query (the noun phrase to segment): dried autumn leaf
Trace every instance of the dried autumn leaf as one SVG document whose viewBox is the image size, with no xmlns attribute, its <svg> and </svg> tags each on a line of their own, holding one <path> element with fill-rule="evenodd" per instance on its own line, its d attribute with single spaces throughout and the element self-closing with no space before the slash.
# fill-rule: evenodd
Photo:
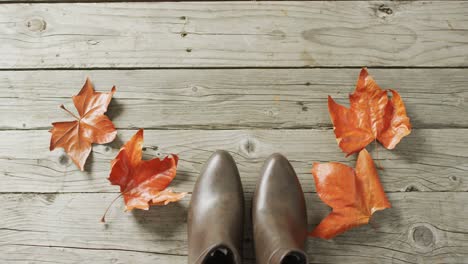
<svg viewBox="0 0 468 264">
<path fill-rule="evenodd" d="M 368 73 L 366 68 L 362 68 L 356 87 L 355 92 L 349 96 L 350 104 L 350 109 L 336 103 L 329 95 L 328 100 L 328 106 L 330 115 L 334 126 L 334 130 L 339 147 L 348 155 L 358 152 L 374 140 L 378 140 L 386 149 L 393 149 L 400 141 L 400 140 L 411 132 L 411 125 L 403 102 L 400 96 L 395 90 L 389 89 L 393 96 L 389 101 L 387 90 L 382 90 Z"/>
<path fill-rule="evenodd" d="M 316 186 L 317 193 L 321 200 L 334 209 L 331 212 L 309 235 L 326 239 L 332 238 L 342 233 L 351 228 L 368 223 L 371 216 L 374 212 L 391 207 L 381 184 L 372 158 L 365 148 L 358 155 L 355 171 L 353 168 L 340 163 L 333 162 L 322 164 L 314 163 L 312 171 Z"/>
<path fill-rule="evenodd" d="M 111 163 L 111 171 L 108 180 L 114 185 L 119 185 L 127 210 L 129 211 L 135 208 L 139 209 L 148 210 L 150 205 L 163 205 L 180 200 L 184 197 L 186 193 L 175 193 L 170 190 L 165 190 L 175 177 L 178 159 L 177 155 L 168 156 L 161 160 L 158 157 L 150 160 L 142 160 L 143 129 L 140 129 L 120 150 L 116 157 Z"/>
<path fill-rule="evenodd" d="M 87 79 L 83 87 L 79 93 L 72 97 L 75 106 L 78 112 L 79 117 L 69 111 L 62 105 L 61 107 L 76 119 L 75 121 L 63 122 L 56 122 L 52 123 L 53 127 L 49 132 L 51 132 L 50 150 L 60 147 L 64 148 L 65 152 L 69 155 L 75 164 L 83 171 L 86 160 L 90 154 L 93 143 L 103 144 L 111 142 L 115 139 L 117 132 L 111 120 L 104 114 L 107 110 L 109 104 L 116 90 L 114 86 L 109 93 L 105 93 L 95 92 L 95 91 L 89 79 Z"/>
<path fill-rule="evenodd" d="M 167 189 L 158 193 L 152 200 L 152 204 L 157 205 L 166 205 L 170 203 L 171 202 L 176 202 L 182 199 L 186 194 L 187 193 L 174 193 L 173 190 L 169 189 Z"/>
</svg>

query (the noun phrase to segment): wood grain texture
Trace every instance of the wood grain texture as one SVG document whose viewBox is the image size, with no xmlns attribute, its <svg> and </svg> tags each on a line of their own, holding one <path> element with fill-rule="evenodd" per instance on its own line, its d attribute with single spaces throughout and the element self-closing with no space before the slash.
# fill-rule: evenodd
<svg viewBox="0 0 468 264">
<path fill-rule="evenodd" d="M 221 129 L 244 128 L 304 128 L 331 127 L 327 104 L 327 96 L 330 95 L 342 104 L 349 105 L 347 97 L 353 91 L 360 69 L 215 69 L 211 70 L 143 70 L 101 71 L 8 71 L 0 72 L 0 129 L 49 129 L 52 122 L 70 120 L 69 115 L 57 106 L 64 104 L 74 112 L 71 96 L 79 92 L 87 76 L 91 78 L 98 91 L 109 91 L 113 85 L 117 85 L 117 91 L 111 104 L 108 113 L 117 127 L 122 128 L 136 127 L 162 129 L 177 129 L 212 128 Z M 413 126 L 417 128 L 460 127 L 468 127 L 468 69 L 369 69 L 381 87 L 398 89 L 404 100 Z"/>
<path fill-rule="evenodd" d="M 129 256 L 121 258 L 124 253 L 144 257 L 137 263 L 152 263 L 156 258 L 169 259 L 166 255 L 176 255 L 173 263 L 179 263 L 181 256 L 187 255 L 186 230 L 186 216 L 190 195 L 181 202 L 164 207 L 155 207 L 147 211 L 135 211 L 131 213 L 124 213 L 120 199 L 107 218 L 108 224 L 101 224 L 99 220 L 107 205 L 116 194 L 1 194 L 2 214 L 0 221 L 0 259 L 15 260 L 18 253 L 12 251 L 11 247 L 16 247 L 21 251 L 31 247 L 45 251 L 37 257 L 45 261 L 59 261 L 85 259 L 102 252 L 95 263 L 109 263 L 109 259 L 117 258 L 122 264 Z M 465 202 L 468 198 L 468 193 L 393 193 L 388 195 L 393 208 L 376 213 L 372 220 L 373 224 L 354 229 L 330 241 L 310 238 L 306 249 L 311 263 L 464 263 L 468 258 L 468 216 Z M 330 211 L 314 194 L 306 194 L 309 228 L 311 229 Z M 244 257 L 249 260 L 253 259 L 251 224 L 249 219 L 250 195 L 246 199 L 246 224 L 244 250 Z M 78 256 L 68 257 L 74 251 Z M 85 252 L 95 252 L 86 257 Z M 53 255 L 47 256 L 48 251 Z"/>
<path fill-rule="evenodd" d="M 175 190 L 191 192 L 203 164 L 216 149 L 227 149 L 236 159 L 246 194 L 246 207 L 244 253 L 245 264 L 255 264 L 249 213 L 251 198 L 262 163 L 272 153 L 281 152 L 289 158 L 298 174 L 306 196 L 310 231 L 331 210 L 317 198 L 310 170 L 313 162 L 339 161 L 354 166 L 354 157 L 346 158 L 336 145 L 326 105 L 326 97 L 330 95 L 346 105 L 361 66 L 376 66 L 384 69 L 370 68 L 370 72 L 382 87 L 396 89 L 401 93 L 415 129 L 394 151 L 369 147 L 375 160 L 386 169 L 378 172 L 393 208 L 376 213 L 371 224 L 350 231 L 330 241 L 309 238 L 306 250 L 312 263 L 468 263 L 468 118 L 468 1 L 314 1 L 162 3 L 80 3 L 55 3 L 63 0 L 45 0 L 52 3 L 23 4 L 0 0 L 0 229 L 0 263 L 162 263 L 181 264 L 187 262 L 186 217 L 190 194 L 181 202 L 144 211 L 124 212 L 121 199 L 112 208 L 104 225 L 99 222 L 108 204 L 117 196 L 118 188 L 108 183 L 109 167 L 119 148 L 140 127 L 145 128 L 145 159 L 176 152 L 180 157 L 178 175 L 171 185 Z M 107 91 L 115 84 L 118 90 L 108 113 L 119 129 L 118 139 L 111 144 L 94 146 L 84 172 L 80 172 L 62 150 L 48 151 L 50 135 L 46 130 L 53 121 L 65 121 L 69 117 L 57 107 L 62 104 L 73 110 L 70 97 L 78 92 L 87 76 L 91 77 L 98 91 Z"/>
<path fill-rule="evenodd" d="M 0 3 L 36 3 L 69 3 L 76 2 L 80 3 L 85 2 L 89 2 L 93 3 L 100 2 L 128 2 L 128 0 L 0 0 Z M 224 0 L 205 0 L 202 2 L 208 2 L 217 1 L 219 2 L 223 1 L 228 2 L 245 1 L 249 1 L 249 0 L 228 0 L 230 1 Z M 131 2 L 170 2 L 172 1 L 166 0 L 167 1 L 157 0 L 139 0 Z M 193 0 L 181 0 L 177 2 L 199 2 L 201 1 Z M 299 0 L 296 2 L 301 1 L 325 1 L 323 0 Z M 288 1 L 292 1 L 290 0 L 275 0 L 275 2 Z M 270 2 L 272 1 L 259 0 L 255 0 L 256 1 L 262 2 L 262 1 L 266 2 Z M 339 0 L 342 1 L 357 1 L 355 0 Z M 459 0 L 443 0 L 446 1 L 461 1 Z M 414 1 L 424 1 L 422 0 L 411 0 Z M 371 0 L 361 0 L 364 1 L 373 1 Z M 251 0 L 250 1 L 255 1 Z"/>
<path fill-rule="evenodd" d="M 129 250 L 111 249 L 87 248 L 81 248 L 62 246 L 16 244 L 12 245 L 6 244 L 0 245 L 0 263 L 26 264 L 37 263 L 56 263 L 79 264 L 87 263 L 104 264 L 112 263 L 113 264 L 157 264 L 161 263 L 180 264 L 187 264 L 187 256 L 169 255 L 147 252 L 142 252 Z"/>
<path fill-rule="evenodd" d="M 145 135 L 145 153 L 147 158 L 162 154 L 175 153 L 180 156 L 178 175 L 171 185 L 177 190 L 190 192 L 205 162 L 216 149 L 225 149 L 231 152 L 237 163 L 246 193 L 253 191 L 263 162 L 271 153 L 280 152 L 290 159 L 306 192 L 315 192 L 315 186 L 310 172 L 313 162 L 341 161 L 353 166 L 355 157 L 346 158 L 336 145 L 335 138 L 332 130 L 174 130 L 146 130 Z M 96 145 L 86 165 L 85 172 L 80 172 L 61 149 L 50 152 L 48 146 L 50 135 L 47 131 L 0 131 L 0 176 L 2 180 L 0 192 L 118 192 L 118 186 L 111 186 L 107 179 L 110 168 L 110 162 L 115 156 L 122 143 L 127 141 L 135 131 L 129 130 L 120 130 L 116 141 L 109 145 Z M 468 147 L 468 129 L 416 129 L 393 150 L 389 151 L 380 146 L 377 154 L 375 149 L 371 151 L 373 156 L 385 169 L 378 172 L 386 192 L 413 191 L 468 191 L 468 155 L 466 151 Z"/>
<path fill-rule="evenodd" d="M 70 3 L 75 2 L 79 3 L 88 2 L 94 3 L 103 2 L 128 2 L 128 0 L 0 0 L 0 3 Z M 230 1 L 224 0 L 204 0 L 203 2 L 212 2 L 216 1 L 220 2 L 223 1 L 227 2 L 246 1 L 255 1 L 253 0 L 228 0 Z M 164 1 L 160 0 L 137 0 L 131 2 L 172 2 L 169 0 Z M 181 0 L 180 2 L 202 2 L 196 0 Z M 298 0 L 295 2 L 302 1 L 325 1 L 323 0 Z M 290 0 L 275 0 L 275 2 L 288 1 L 292 1 Z M 272 1 L 258 0 L 254 0 L 260 2 L 270 2 Z M 355 0 L 339 0 L 342 1 L 357 1 Z M 443 0 L 446 1 L 461 1 L 459 0 Z M 422 0 L 411 0 L 414 1 L 424 1 Z M 361 0 L 364 1 L 373 1 L 371 0 Z"/>
<path fill-rule="evenodd" d="M 0 6 L 0 36 L 2 44 L 0 68 L 48 68 L 183 67 L 284 67 L 401 66 L 405 67 L 416 66 L 468 66 L 468 25 L 467 21 L 468 1 L 452 1 L 448 4 L 443 1 L 323 1 L 300 2 L 246 2 L 166 3 L 98 3 L 26 4 L 9 4 Z"/>
</svg>

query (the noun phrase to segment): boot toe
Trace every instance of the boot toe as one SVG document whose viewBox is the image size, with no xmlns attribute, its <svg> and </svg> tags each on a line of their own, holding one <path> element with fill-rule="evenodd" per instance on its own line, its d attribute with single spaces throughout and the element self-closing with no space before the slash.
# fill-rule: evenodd
<svg viewBox="0 0 468 264">
<path fill-rule="evenodd" d="M 257 190 L 263 189 L 268 191 L 262 191 L 263 195 L 271 196 L 275 196 L 286 191 L 292 191 L 290 190 L 299 191 L 302 195 L 302 190 L 296 174 L 292 166 L 286 157 L 278 153 L 270 155 L 267 159 L 264 164 L 262 172 L 258 183 Z"/>
<path fill-rule="evenodd" d="M 193 191 L 188 216 L 189 263 L 193 264 L 226 263 L 239 264 L 241 260 L 241 246 L 243 231 L 243 221 L 244 206 L 242 186 L 237 168 L 234 160 L 230 154 L 226 151 L 218 150 L 210 157 L 196 183 Z"/>
<path fill-rule="evenodd" d="M 302 250 L 306 239 L 307 231 L 307 219 L 304 196 L 302 189 L 296 174 L 293 168 L 287 159 L 279 153 L 274 153 L 265 162 L 253 199 L 252 211 L 254 238 L 256 251 L 257 263 L 264 264 L 305 264 L 308 258 Z"/>
</svg>

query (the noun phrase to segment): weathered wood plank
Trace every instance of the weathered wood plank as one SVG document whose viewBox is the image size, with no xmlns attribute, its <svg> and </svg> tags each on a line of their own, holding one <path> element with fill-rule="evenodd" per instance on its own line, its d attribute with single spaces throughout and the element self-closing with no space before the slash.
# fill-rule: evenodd
<svg viewBox="0 0 468 264">
<path fill-rule="evenodd" d="M 4 2 L 11 3 L 16 3 L 14 2 L 23 3 L 38 3 L 36 2 L 45 3 L 61 3 L 80 2 L 78 3 L 86 2 L 90 2 L 94 3 L 99 2 L 128 2 L 128 0 L 73 0 L 0 0 L 0 3 Z M 244 0 L 228 0 L 230 1 L 224 0 L 204 0 L 203 2 L 220 1 L 231 2 L 242 1 L 246 1 Z M 145 0 L 141 2 L 163 2 L 165 1 L 158 0 Z M 202 1 L 192 0 L 182 0 L 178 2 L 200 2 Z M 323 0 L 295 0 L 298 1 L 325 1 Z M 292 1 L 290 0 L 273 0 L 277 2 L 282 1 Z M 262 2 L 262 1 L 266 2 L 270 2 L 272 1 L 260 0 L 254 0 L 257 1 Z M 357 1 L 355 0 L 339 0 L 342 1 Z M 446 1 L 461 1 L 459 0 L 443 0 Z M 374 0 L 361 0 L 364 1 L 376 1 Z M 412 0 L 415 1 L 424 1 L 422 0 Z M 381 1 L 384 2 L 385 0 Z"/>
<path fill-rule="evenodd" d="M 107 205 L 116 194 L 81 194 L 0 194 L 0 202 L 2 206 L 2 215 L 0 222 L 0 259 L 14 259 L 17 253 L 11 252 L 13 247 L 24 245 L 39 247 L 47 252 L 54 252 L 50 257 L 42 253 L 39 258 L 43 260 L 67 260 L 73 249 L 68 248 L 79 248 L 83 250 L 111 253 L 106 257 L 102 256 L 97 259 L 119 258 L 125 253 L 143 255 L 142 263 L 159 258 L 167 258 L 156 254 L 187 255 L 186 230 L 186 218 L 189 196 L 180 203 L 164 207 L 152 208 L 148 211 L 136 211 L 132 213 L 124 213 L 120 200 L 107 217 L 108 224 L 101 224 L 99 220 Z M 373 224 L 354 229 L 332 240 L 328 241 L 312 238 L 308 240 L 307 250 L 311 263 L 404 263 L 464 263 L 468 258 L 468 216 L 466 206 L 468 193 L 414 193 L 393 193 L 388 196 L 394 208 L 377 213 L 372 220 Z M 314 194 L 306 194 L 310 230 L 330 211 Z M 247 259 L 253 259 L 251 225 L 248 214 L 250 205 L 250 195 L 246 199 L 246 239 L 244 245 L 244 254 Z M 82 253 L 70 259 L 85 258 Z M 181 257 L 177 256 L 175 260 L 177 264 Z M 56 252 L 60 248 L 66 248 L 61 252 Z M 127 257 L 119 260 L 124 261 Z"/>
<path fill-rule="evenodd" d="M 74 264 L 91 263 L 100 264 L 104 263 L 121 264 L 167 263 L 176 264 L 187 264 L 187 256 L 167 255 L 148 252 L 130 251 L 114 249 L 72 248 L 60 246 L 51 246 L 15 244 L 11 245 L 0 245 L 0 263 L 16 264 L 23 263 L 27 264 L 36 263 L 61 263 Z"/>
<path fill-rule="evenodd" d="M 149 157 L 163 153 L 177 153 L 180 157 L 178 175 L 172 185 L 177 190 L 190 192 L 204 163 L 216 149 L 226 149 L 232 153 L 238 164 L 245 191 L 252 192 L 256 183 L 258 174 L 265 159 L 274 152 L 282 152 L 290 159 L 297 172 L 306 193 L 315 191 L 314 183 L 310 171 L 313 162 L 341 161 L 354 166 L 353 158 L 345 158 L 337 146 L 332 130 L 175 130 L 146 130 L 145 137 L 146 154 Z M 61 149 L 51 152 L 47 149 L 51 135 L 46 131 L 0 131 L 0 192 L 118 192 L 118 186 L 111 186 L 107 180 L 110 167 L 110 160 L 114 158 L 122 143 L 128 140 L 135 131 L 120 130 L 116 141 L 110 145 L 96 145 L 85 167 L 86 172 L 80 172 Z M 379 172 L 386 192 L 409 191 L 468 191 L 468 152 L 468 129 L 417 129 L 394 150 L 388 151 L 379 146 L 379 153 L 372 152 L 374 157 L 386 169 Z"/>
<path fill-rule="evenodd" d="M 327 96 L 331 95 L 342 103 L 348 104 L 347 97 L 354 89 L 359 69 L 219 69 L 215 70 L 140 70 L 108 71 L 8 71 L 0 72 L 0 129 L 27 129 L 48 128 L 53 121 L 69 120 L 69 116 L 57 106 L 64 103 L 70 110 L 74 110 L 70 97 L 77 93 L 88 75 L 95 83 L 96 89 L 100 91 L 109 91 L 113 84 L 117 86 L 117 92 L 114 100 L 109 108 L 109 114 L 118 128 L 132 127 L 178 129 L 209 128 L 225 129 L 236 128 L 294 128 L 331 127 L 327 104 Z M 413 126 L 426 128 L 447 127 L 468 127 L 468 69 L 369 69 L 371 73 L 382 87 L 397 89 L 404 98 Z"/>
<path fill-rule="evenodd" d="M 80 2 L 78 3 L 87 2 L 95 3 L 98 2 L 128 2 L 128 0 L 0 0 L 0 3 L 4 2 L 11 3 L 38 3 L 36 2 L 43 3 L 63 3 Z M 247 1 L 245 0 L 228 0 L 230 1 L 224 0 L 203 0 L 202 2 L 221 1 L 230 2 L 243 1 Z M 165 1 L 159 0 L 144 0 L 140 2 L 163 2 Z M 177 2 L 200 2 L 202 1 L 192 0 L 184 0 L 180 1 Z M 295 0 L 298 1 L 325 1 L 323 0 Z M 277 2 L 282 1 L 292 1 L 290 0 L 273 0 Z M 270 2 L 272 1 L 260 0 L 254 0 L 257 1 L 262 2 L 262 1 L 266 2 Z M 355 0 L 339 0 L 342 1 L 357 1 Z M 461 1 L 459 0 L 444 0 L 447 1 Z M 361 0 L 364 1 L 373 1 L 371 0 Z M 424 1 L 422 0 L 412 0 L 415 1 Z M 167 1 L 165 2 L 170 2 L 171 1 Z"/>
<path fill-rule="evenodd" d="M 71 3 L 75 2 L 79 3 L 88 2 L 92 3 L 113 2 L 124 2 L 128 3 L 130 1 L 126 0 L 0 0 L 0 4 L 5 2 L 8 3 Z M 242 1 L 246 1 L 244 0 L 205 0 L 201 1 L 193 0 L 183 0 L 177 2 L 203 2 L 222 1 L 231 2 Z M 141 0 L 138 2 L 171 2 L 168 0 L 165 1 L 161 0 Z M 273 0 L 276 1 L 291 1 L 289 0 Z M 306 0 L 309 1 L 324 1 L 322 0 Z M 357 1 L 355 0 L 341 0 L 344 1 Z M 461 1 L 459 0 L 446 0 L 449 1 Z M 266 1 L 264 0 L 254 0 L 257 1 Z M 297 0 L 300 1 L 306 1 L 304 0 Z M 369 0 L 365 0 L 363 1 L 367 1 Z M 131 2 L 135 2 L 137 1 L 133 1 Z"/>
<path fill-rule="evenodd" d="M 103 3 L 94 4 L 78 3 L 46 4 L 10 4 L 0 6 L 0 28 L 2 43 L 0 68 L 27 68 L 150 67 L 258 67 L 337 66 L 468 66 L 468 25 L 466 15 L 468 11 L 468 1 L 451 1 L 449 5 L 443 1 L 325 1 L 300 2 L 218 2 L 196 3 Z"/>
</svg>

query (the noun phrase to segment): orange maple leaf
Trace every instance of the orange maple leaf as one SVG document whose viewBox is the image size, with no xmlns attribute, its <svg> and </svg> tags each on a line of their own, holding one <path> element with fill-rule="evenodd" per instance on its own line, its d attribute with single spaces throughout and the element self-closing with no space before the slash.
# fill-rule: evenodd
<svg viewBox="0 0 468 264">
<path fill-rule="evenodd" d="M 62 105 L 60 106 L 77 120 L 73 121 L 65 122 L 56 122 L 52 123 L 53 127 L 49 132 L 51 132 L 50 150 L 60 147 L 64 148 L 65 152 L 70 156 L 74 163 L 78 166 L 80 170 L 84 171 L 84 165 L 91 151 L 93 143 L 103 144 L 111 142 L 115 139 L 117 132 L 111 120 L 104 114 L 107 110 L 109 104 L 116 90 L 114 86 L 109 93 L 105 93 L 95 92 L 89 79 L 87 79 L 81 91 L 76 95 L 72 97 L 75 106 L 78 112 L 79 117 L 69 111 Z"/>
<path fill-rule="evenodd" d="M 393 149 L 400 141 L 400 140 L 411 132 L 411 125 L 403 102 L 400 96 L 395 90 L 389 89 L 393 97 L 389 100 L 386 90 L 382 90 L 368 73 L 366 68 L 362 68 L 354 93 L 349 96 L 350 104 L 350 109 L 336 103 L 329 95 L 328 100 L 328 106 L 330 115 L 334 126 L 334 130 L 339 147 L 348 155 L 358 152 L 374 140 L 378 140 L 386 149 Z"/>
<path fill-rule="evenodd" d="M 374 212 L 391 207 L 381 184 L 372 158 L 365 148 L 358 155 L 355 171 L 353 168 L 340 163 L 332 162 L 323 164 L 315 163 L 314 162 L 312 172 L 315 181 L 317 193 L 321 200 L 334 209 L 331 212 L 309 235 L 326 239 L 330 239 L 342 233 L 351 228 L 368 223 L 371 216 Z"/>
<path fill-rule="evenodd" d="M 108 178 L 112 185 L 119 185 L 123 197 L 126 205 L 126 209 L 129 211 L 135 208 L 139 209 L 148 210 L 150 205 L 163 205 L 180 200 L 184 197 L 186 193 L 176 193 L 166 189 L 176 175 L 176 169 L 178 161 L 178 156 L 173 154 L 162 159 L 156 158 L 149 160 L 142 160 L 143 129 L 140 129 L 120 150 L 116 157 L 111 163 L 111 170 L 109 178 Z"/>
</svg>

